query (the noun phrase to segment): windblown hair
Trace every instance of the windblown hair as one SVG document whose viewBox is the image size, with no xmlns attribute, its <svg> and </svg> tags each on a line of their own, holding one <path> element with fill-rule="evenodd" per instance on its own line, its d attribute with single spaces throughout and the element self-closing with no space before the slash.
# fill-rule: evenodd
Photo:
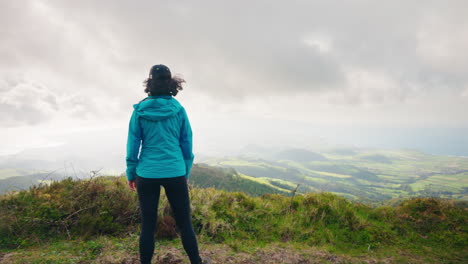
<svg viewBox="0 0 468 264">
<path fill-rule="evenodd" d="M 176 76 L 175 76 L 171 78 L 157 79 L 146 79 L 143 83 L 145 88 L 144 92 L 148 94 L 149 95 L 169 95 L 176 96 L 180 90 L 183 90 L 182 84 L 186 81 L 180 77 Z"/>
</svg>

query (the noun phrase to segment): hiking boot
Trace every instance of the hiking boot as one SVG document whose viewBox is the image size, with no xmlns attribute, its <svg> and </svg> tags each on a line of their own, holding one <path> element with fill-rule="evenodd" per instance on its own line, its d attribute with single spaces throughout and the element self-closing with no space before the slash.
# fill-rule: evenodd
<svg viewBox="0 0 468 264">
<path fill-rule="evenodd" d="M 203 257 L 202 260 L 202 264 L 212 264 L 212 262 L 210 258 L 208 257 Z"/>
</svg>

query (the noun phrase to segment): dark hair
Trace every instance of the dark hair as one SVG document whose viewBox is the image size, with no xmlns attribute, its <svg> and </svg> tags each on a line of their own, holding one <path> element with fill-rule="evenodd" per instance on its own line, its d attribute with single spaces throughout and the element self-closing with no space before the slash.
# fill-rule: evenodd
<svg viewBox="0 0 468 264">
<path fill-rule="evenodd" d="M 179 91 L 183 89 L 182 85 L 186 81 L 180 77 L 176 76 L 175 76 L 171 78 L 159 78 L 153 79 L 147 78 L 143 83 L 145 88 L 144 92 L 149 94 L 147 95 L 169 95 L 176 96 Z"/>
</svg>

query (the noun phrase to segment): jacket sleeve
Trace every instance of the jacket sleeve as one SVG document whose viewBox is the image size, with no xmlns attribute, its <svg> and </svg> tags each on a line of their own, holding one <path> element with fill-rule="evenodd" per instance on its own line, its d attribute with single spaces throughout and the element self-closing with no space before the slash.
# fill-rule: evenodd
<svg viewBox="0 0 468 264">
<path fill-rule="evenodd" d="M 136 169 L 138 162 L 138 156 L 140 148 L 141 142 L 141 129 L 139 125 L 138 118 L 136 111 L 134 109 L 129 123 L 129 127 L 127 143 L 126 165 L 127 167 L 126 172 L 126 176 L 129 181 L 136 179 Z"/>
<path fill-rule="evenodd" d="M 190 123 L 186 112 L 184 108 L 182 108 L 180 113 L 181 115 L 181 119 L 182 123 L 181 125 L 180 140 L 180 144 L 182 151 L 185 163 L 186 171 L 186 175 L 184 176 L 188 179 L 190 177 L 190 173 L 193 163 L 194 159 L 194 155 L 192 151 L 192 132 Z"/>
</svg>

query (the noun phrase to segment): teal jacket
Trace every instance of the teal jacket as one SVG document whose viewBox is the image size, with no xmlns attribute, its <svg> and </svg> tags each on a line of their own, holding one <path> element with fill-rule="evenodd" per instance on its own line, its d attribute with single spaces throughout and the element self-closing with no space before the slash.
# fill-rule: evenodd
<svg viewBox="0 0 468 264">
<path fill-rule="evenodd" d="M 134 110 L 129 123 L 127 146 L 126 165 L 127 163 L 126 175 L 128 180 L 134 180 L 136 175 L 147 178 L 166 178 L 182 176 L 189 178 L 194 158 L 192 151 L 192 132 L 189 120 L 186 112 L 184 108 L 176 99 L 169 95 L 163 96 L 149 96 L 133 106 Z"/>
</svg>

